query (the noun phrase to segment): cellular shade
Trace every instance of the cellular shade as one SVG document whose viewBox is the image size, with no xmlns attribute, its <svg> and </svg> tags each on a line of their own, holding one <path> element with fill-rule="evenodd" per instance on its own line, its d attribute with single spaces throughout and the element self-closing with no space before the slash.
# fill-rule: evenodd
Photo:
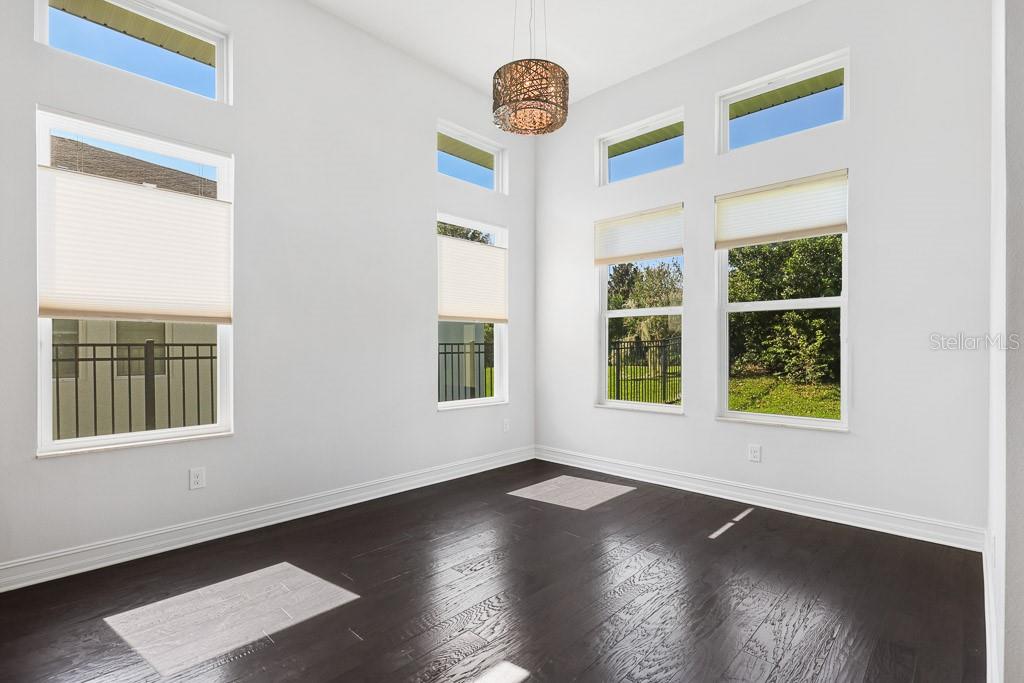
<svg viewBox="0 0 1024 683">
<path fill-rule="evenodd" d="M 181 321 L 230 324 L 232 316 L 232 205 L 227 202 L 42 166 L 37 170 L 39 315 L 43 317 Z"/>
<path fill-rule="evenodd" d="M 438 315 L 441 320 L 493 322 L 502 323 L 507 322 L 507 249 L 452 237 L 438 235 Z"/>
<path fill-rule="evenodd" d="M 716 248 L 727 248 L 829 234 L 847 231 L 847 170 L 716 197 Z"/>
<path fill-rule="evenodd" d="M 683 209 L 681 203 L 616 218 L 598 221 L 595 225 L 595 264 L 606 264 L 678 255 L 682 253 Z"/>
</svg>

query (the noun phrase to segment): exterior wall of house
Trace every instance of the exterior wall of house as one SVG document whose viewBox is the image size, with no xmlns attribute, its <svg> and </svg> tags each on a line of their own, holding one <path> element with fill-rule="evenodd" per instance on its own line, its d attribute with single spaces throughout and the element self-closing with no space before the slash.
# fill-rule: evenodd
<svg viewBox="0 0 1024 683">
<path fill-rule="evenodd" d="M 557 454 L 585 454 L 668 471 L 785 496 L 791 494 L 970 527 L 979 544 L 986 521 L 987 351 L 929 351 L 931 333 L 983 335 L 988 328 L 990 67 L 991 24 L 989 2 L 909 0 L 815 0 L 574 104 L 564 130 L 539 141 L 537 188 L 538 445 Z M 832 432 L 716 420 L 719 362 L 714 212 L 716 195 L 843 168 L 849 168 L 849 432 Z M 594 220 L 684 202 L 685 291 L 683 357 L 683 415 L 642 413 L 594 406 L 599 389 L 598 297 L 593 259 Z M 722 91 L 848 47 L 849 119 L 718 155 L 715 95 Z M 685 109 L 685 164 L 601 187 L 595 183 L 597 137 L 681 106 Z M 762 463 L 747 460 L 747 444 L 763 445 Z"/>
<path fill-rule="evenodd" d="M 491 124 L 490 99 L 366 35 L 307 2 L 176 0 L 231 30 L 234 104 L 219 103 L 65 53 L 34 41 L 34 2 L 5 2 L 0 27 L 0 149 L 4 149 L 0 177 L 0 337 L 5 341 L 0 363 L 0 574 L 34 571 L 24 558 L 225 516 L 533 444 L 533 140 L 502 134 Z M 234 342 L 234 435 L 37 460 L 36 148 L 34 136 L 37 105 L 235 157 Z M 439 412 L 437 408 L 436 215 L 440 210 L 508 229 L 510 253 L 510 399 L 507 404 Z M 498 195 L 436 173 L 436 130 L 440 118 L 483 135 L 508 149 L 510 195 Z M 188 468 L 206 466 L 207 488 L 188 491 Z"/>
</svg>

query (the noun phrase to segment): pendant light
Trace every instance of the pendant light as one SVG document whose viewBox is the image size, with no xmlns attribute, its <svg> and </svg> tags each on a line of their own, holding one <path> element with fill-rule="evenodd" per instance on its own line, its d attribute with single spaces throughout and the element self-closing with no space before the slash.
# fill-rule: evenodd
<svg viewBox="0 0 1024 683">
<path fill-rule="evenodd" d="M 552 61 L 534 57 L 536 41 L 535 8 L 536 0 L 530 0 L 530 49 L 528 58 L 511 61 L 497 69 L 493 77 L 493 118 L 495 125 L 508 132 L 525 135 L 537 135 L 553 132 L 565 123 L 568 111 L 568 75 L 565 69 Z M 547 52 L 547 33 L 546 0 L 541 0 L 543 4 L 545 57 Z M 513 58 L 515 55 L 515 25 L 518 12 L 518 0 L 516 2 L 513 25 Z"/>
</svg>

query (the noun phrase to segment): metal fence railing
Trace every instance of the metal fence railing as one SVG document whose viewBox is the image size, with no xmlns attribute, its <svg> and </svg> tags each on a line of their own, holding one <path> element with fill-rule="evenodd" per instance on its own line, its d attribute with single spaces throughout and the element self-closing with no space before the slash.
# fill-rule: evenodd
<svg viewBox="0 0 1024 683">
<path fill-rule="evenodd" d="M 478 342 L 458 343 L 440 342 L 438 346 L 438 402 L 488 397 L 494 396 L 494 342 Z"/>
<path fill-rule="evenodd" d="M 681 400 L 681 337 L 674 337 L 661 340 L 618 340 L 609 342 L 608 371 L 608 399 L 650 403 L 679 404 Z"/>
<path fill-rule="evenodd" d="M 157 343 L 151 340 L 143 343 L 85 343 L 52 345 L 53 391 L 53 439 L 60 439 L 217 423 L 217 343 Z"/>
</svg>

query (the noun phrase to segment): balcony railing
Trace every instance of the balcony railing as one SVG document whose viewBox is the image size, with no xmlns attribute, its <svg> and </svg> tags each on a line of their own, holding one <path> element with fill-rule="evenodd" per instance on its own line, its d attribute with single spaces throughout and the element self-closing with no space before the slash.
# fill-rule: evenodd
<svg viewBox="0 0 1024 683">
<path fill-rule="evenodd" d="M 53 439 L 60 439 L 209 424 L 217 422 L 217 345 L 213 343 L 159 343 L 149 340 L 144 343 L 85 343 L 52 345 Z"/>
<path fill-rule="evenodd" d="M 608 399 L 665 404 L 679 404 L 681 400 L 681 337 L 659 340 L 619 340 L 610 342 L 608 364 Z"/>
<path fill-rule="evenodd" d="M 489 397 L 494 396 L 494 342 L 443 343 L 438 344 L 438 402 Z"/>
</svg>

